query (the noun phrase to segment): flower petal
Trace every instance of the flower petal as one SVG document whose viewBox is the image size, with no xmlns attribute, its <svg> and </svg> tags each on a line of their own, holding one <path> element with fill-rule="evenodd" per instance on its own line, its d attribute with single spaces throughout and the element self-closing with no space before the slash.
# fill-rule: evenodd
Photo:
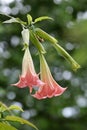
<svg viewBox="0 0 87 130">
<path fill-rule="evenodd" d="M 29 48 L 27 47 L 24 54 L 22 65 L 22 73 L 20 77 L 18 82 L 16 84 L 12 84 L 12 85 L 17 86 L 20 88 L 21 88 L 29 87 L 30 89 L 30 94 L 32 91 L 33 86 L 39 86 L 37 87 L 42 86 L 45 84 L 39 79 L 39 75 L 37 74 L 36 73 L 34 67 L 33 61 L 31 55 L 29 51 Z"/>
<path fill-rule="evenodd" d="M 63 94 L 63 93 L 66 89 L 67 88 L 63 88 L 58 84 L 57 83 L 53 78 L 50 71 L 46 61 L 43 55 L 41 55 L 40 58 L 40 63 L 41 67 L 40 65 L 41 69 L 41 79 L 45 84 L 43 86 L 39 87 L 38 91 L 33 95 L 35 98 L 39 99 L 50 98 L 54 96 L 58 96 L 62 94 Z"/>
</svg>

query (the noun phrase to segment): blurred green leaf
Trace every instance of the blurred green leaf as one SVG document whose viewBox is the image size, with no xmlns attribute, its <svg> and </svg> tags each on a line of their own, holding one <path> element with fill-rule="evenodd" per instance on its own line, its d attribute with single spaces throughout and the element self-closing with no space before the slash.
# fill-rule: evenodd
<svg viewBox="0 0 87 130">
<path fill-rule="evenodd" d="M 18 22 L 16 18 L 12 18 L 9 20 L 7 20 L 2 23 L 13 23 Z"/>
<path fill-rule="evenodd" d="M 18 130 L 16 128 L 10 125 L 3 123 L 0 122 L 0 130 Z"/>
<path fill-rule="evenodd" d="M 37 130 L 39 129 L 35 126 L 35 125 L 28 121 L 22 118 L 15 116 L 6 116 L 5 119 L 6 120 L 8 121 L 19 122 L 19 123 L 28 125 L 36 129 Z"/>
<path fill-rule="evenodd" d="M 1 102 L 0 103 L 0 112 L 3 112 L 9 109 L 8 108 L 6 105 Z"/>
<path fill-rule="evenodd" d="M 10 105 L 12 106 L 8 107 L 8 110 L 18 110 L 23 112 L 23 109 L 21 107 L 14 105 Z"/>
<path fill-rule="evenodd" d="M 43 17 L 39 17 L 34 20 L 34 23 L 41 22 L 39 21 L 46 20 L 53 20 L 53 18 L 46 16 L 41 16 Z"/>
<path fill-rule="evenodd" d="M 30 25 L 32 23 L 32 19 L 31 15 L 27 14 L 28 24 Z"/>
</svg>

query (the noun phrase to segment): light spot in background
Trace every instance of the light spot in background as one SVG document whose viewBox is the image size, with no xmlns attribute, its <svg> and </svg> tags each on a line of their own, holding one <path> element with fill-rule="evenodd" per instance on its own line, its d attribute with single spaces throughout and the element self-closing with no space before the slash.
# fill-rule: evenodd
<svg viewBox="0 0 87 130">
<path fill-rule="evenodd" d="M 20 115 L 25 119 L 29 119 L 31 117 L 35 116 L 37 114 L 35 109 L 30 109 L 32 110 L 26 110 Z"/>
<path fill-rule="evenodd" d="M 3 57 L 1 56 L 3 52 L 3 48 L 0 47 L 0 57 Z"/>
<path fill-rule="evenodd" d="M 85 90 L 84 96 L 87 98 L 87 90 Z M 87 87 L 87 86 L 86 85 L 86 87 Z"/>
<path fill-rule="evenodd" d="M 69 50 L 73 50 L 74 49 L 74 45 L 70 43 L 67 43 L 66 45 L 66 49 Z"/>
<path fill-rule="evenodd" d="M 63 72 L 63 78 L 66 80 L 70 80 L 72 76 L 72 73 L 66 70 Z"/>
<path fill-rule="evenodd" d="M 81 96 L 77 96 L 79 97 L 76 97 L 76 102 L 79 107 L 87 107 L 87 98 Z"/>
<path fill-rule="evenodd" d="M 1 7 L 0 5 L 0 11 L 6 14 L 10 14 L 11 12 L 11 8 L 6 5 L 2 5 Z"/>
<path fill-rule="evenodd" d="M 0 57 L 2 57 L 6 59 L 7 59 L 11 56 L 9 51 L 6 50 L 7 45 L 8 43 L 4 41 L 0 42 Z"/>
<path fill-rule="evenodd" d="M 31 117 L 37 116 L 36 115 L 37 113 L 35 109 L 33 109 L 29 110 L 29 111 L 31 115 Z"/>
<path fill-rule="evenodd" d="M 24 119 L 28 120 L 30 117 L 30 112 L 27 110 L 25 110 L 21 115 Z"/>
<path fill-rule="evenodd" d="M 1 0 L 0 3 L 2 5 L 0 6 L 0 11 L 6 14 L 12 14 L 12 15 L 15 15 L 19 13 L 19 11 L 23 11 L 24 9 L 23 9 L 25 6 L 23 6 L 23 4 L 22 4 L 22 0 Z M 9 7 L 9 4 L 11 4 L 12 2 L 15 2 L 15 7 L 11 8 Z M 29 11 L 30 9 L 29 7 L 26 7 L 25 12 L 27 13 L 27 11 Z M 27 10 L 27 11 L 26 11 Z"/>
<path fill-rule="evenodd" d="M 59 81 L 63 79 L 62 73 L 61 72 L 57 72 L 56 74 L 55 72 L 55 78 L 58 82 Z"/>
<path fill-rule="evenodd" d="M 72 78 L 74 79 L 71 79 L 71 84 L 72 86 L 76 86 L 76 87 L 80 85 L 80 79 L 76 78 Z"/>
<path fill-rule="evenodd" d="M 67 21 L 66 27 L 71 28 L 74 24 L 74 22 L 70 21 L 68 23 Z"/>
<path fill-rule="evenodd" d="M 17 15 L 19 11 L 20 10 L 16 7 L 13 7 L 11 10 L 11 14 L 13 15 Z"/>
<path fill-rule="evenodd" d="M 11 91 L 7 93 L 7 98 L 10 100 L 14 100 L 16 96 L 16 94 L 12 91 Z"/>
<path fill-rule="evenodd" d="M 87 11 L 83 12 L 79 12 L 77 15 L 77 20 L 86 19 L 87 19 Z"/>
<path fill-rule="evenodd" d="M 11 74 L 11 70 L 7 68 L 6 67 L 3 71 L 4 76 L 9 76 Z"/>
<path fill-rule="evenodd" d="M 25 5 L 27 6 L 23 6 L 23 7 L 20 11 L 21 14 L 25 14 L 31 11 L 31 6 L 29 5 Z"/>
<path fill-rule="evenodd" d="M 70 14 L 74 13 L 73 12 L 73 8 L 71 6 L 67 6 L 66 8 L 66 12 Z"/>
<path fill-rule="evenodd" d="M 56 4 L 61 4 L 62 0 L 54 0 L 52 1 Z"/>
<path fill-rule="evenodd" d="M 63 95 L 65 99 L 69 99 L 71 95 L 72 94 L 68 91 L 65 91 L 67 92 Z"/>
<path fill-rule="evenodd" d="M 6 47 L 8 43 L 5 41 L 1 41 L 0 44 L 0 48 L 2 48 L 4 50 Z"/>
<path fill-rule="evenodd" d="M 1 87 L 0 85 L 0 98 L 2 98 L 6 95 L 6 91 L 2 88 Z"/>
<path fill-rule="evenodd" d="M 74 107 L 67 107 L 62 110 L 62 115 L 67 118 L 74 117 L 78 114 L 79 114 L 79 109 L 78 109 Z"/>
<path fill-rule="evenodd" d="M 15 83 L 17 78 L 20 74 L 21 73 L 19 69 L 14 69 L 12 70 L 11 71 L 11 76 L 9 77 L 11 82 L 11 83 Z"/>
<path fill-rule="evenodd" d="M 15 1 L 16 0 L 0 0 L 0 3 L 4 5 L 7 4 L 9 4 Z"/>
<path fill-rule="evenodd" d="M 15 36 L 12 36 L 11 41 L 11 46 L 12 44 L 15 48 L 19 43 L 20 41 L 19 37 Z"/>
<path fill-rule="evenodd" d="M 27 95 L 25 99 L 25 102 L 28 107 L 33 107 L 34 105 L 34 100 L 32 100 L 33 97 L 29 95 Z"/>
<path fill-rule="evenodd" d="M 71 2 L 73 0 L 63 0 L 67 2 Z"/>
<path fill-rule="evenodd" d="M 11 56 L 9 51 L 4 51 L 3 56 L 3 58 L 7 59 L 11 57 L 9 56 Z"/>
</svg>

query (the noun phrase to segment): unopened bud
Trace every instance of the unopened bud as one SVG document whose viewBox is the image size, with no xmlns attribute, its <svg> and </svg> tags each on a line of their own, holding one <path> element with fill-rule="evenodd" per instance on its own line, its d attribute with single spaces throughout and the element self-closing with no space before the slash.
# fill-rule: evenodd
<svg viewBox="0 0 87 130">
<path fill-rule="evenodd" d="M 23 31 L 21 32 L 23 40 L 24 43 L 29 44 L 29 30 L 27 29 L 23 29 Z"/>
</svg>

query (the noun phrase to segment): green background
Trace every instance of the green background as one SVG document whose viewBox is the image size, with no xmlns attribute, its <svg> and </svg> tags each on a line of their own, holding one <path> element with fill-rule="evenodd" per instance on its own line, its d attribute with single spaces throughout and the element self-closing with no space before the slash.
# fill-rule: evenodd
<svg viewBox="0 0 87 130">
<path fill-rule="evenodd" d="M 48 63 L 53 76 L 56 81 L 63 87 L 69 87 L 64 94 L 58 97 L 54 97 L 50 99 L 38 100 L 32 97 L 29 93 L 28 88 L 20 89 L 16 87 L 9 85 L 17 82 L 20 74 L 21 74 L 21 66 L 23 54 L 22 47 L 23 47 L 22 42 L 21 33 L 22 29 L 20 25 L 15 23 L 11 24 L 2 24 L 2 21 L 7 20 L 8 17 L 0 15 L 0 100 L 7 105 L 15 104 L 21 106 L 24 110 L 24 114 L 14 110 L 15 115 L 19 115 L 35 124 L 40 130 L 87 130 L 87 0 L 30 0 L 0 0 L 0 11 L 4 12 L 15 17 L 19 17 L 26 22 L 26 14 L 29 13 L 34 19 L 40 16 L 49 16 L 54 18 L 54 21 L 48 21 L 50 20 L 39 22 L 41 23 L 36 24 L 36 27 L 41 27 L 42 29 L 58 39 L 60 45 L 66 49 L 73 58 L 81 65 L 81 69 L 76 72 L 73 71 L 67 61 L 57 53 L 53 47 L 49 43 L 45 42 L 43 43 L 47 53 L 45 56 Z M 30 49 L 37 73 L 39 72 L 39 60 L 36 49 L 30 42 Z M 29 128 L 28 126 L 15 124 L 16 127 L 20 130 L 31 130 L 34 128 Z"/>
</svg>

